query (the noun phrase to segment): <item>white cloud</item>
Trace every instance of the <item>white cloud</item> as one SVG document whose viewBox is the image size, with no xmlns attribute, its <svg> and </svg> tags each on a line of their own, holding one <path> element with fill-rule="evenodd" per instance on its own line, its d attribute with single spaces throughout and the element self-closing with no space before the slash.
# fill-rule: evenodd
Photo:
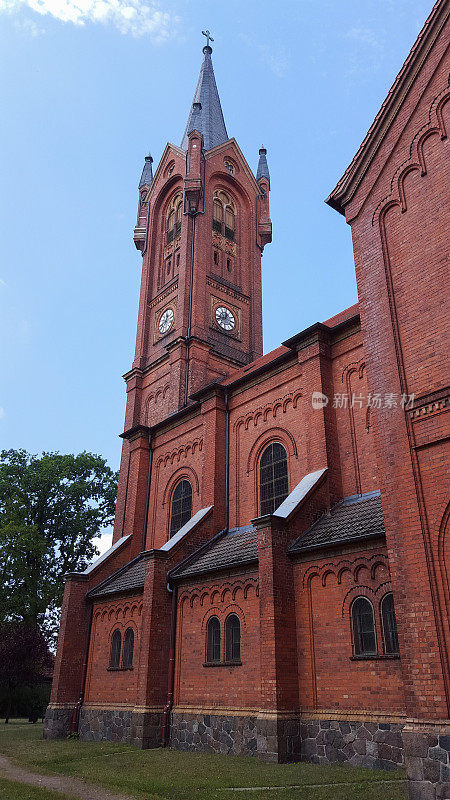
<svg viewBox="0 0 450 800">
<path fill-rule="evenodd" d="M 0 279 L 0 286 L 5 286 L 7 285 L 5 281 L 1 278 Z"/>
<path fill-rule="evenodd" d="M 1 405 L 0 407 L 0 419 L 4 418 L 5 414 L 5 410 Z"/>
<path fill-rule="evenodd" d="M 164 41 L 169 38 L 173 26 L 178 20 L 171 14 L 160 9 L 153 0 L 142 1 L 138 0 L 0 0 L 0 12 L 14 13 L 26 8 L 30 9 L 43 16 L 49 15 L 60 21 L 82 26 L 92 22 L 113 25 L 123 34 L 130 34 L 134 36 L 150 35 L 157 42 Z M 36 28 L 30 30 L 35 36 L 40 30 Z"/>
</svg>

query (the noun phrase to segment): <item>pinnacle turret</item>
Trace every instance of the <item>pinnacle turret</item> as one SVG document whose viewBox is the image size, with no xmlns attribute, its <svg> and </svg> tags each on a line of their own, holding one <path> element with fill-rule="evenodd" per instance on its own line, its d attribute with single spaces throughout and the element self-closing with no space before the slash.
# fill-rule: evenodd
<svg viewBox="0 0 450 800">
<path fill-rule="evenodd" d="M 143 169 L 138 189 L 140 189 L 145 186 L 150 186 L 152 182 L 153 178 L 152 166 L 153 160 L 152 156 L 149 153 L 145 158 L 144 166 Z"/>
<path fill-rule="evenodd" d="M 270 175 L 266 157 L 267 153 L 267 149 L 262 146 L 259 150 L 259 159 L 256 177 L 257 182 L 262 178 L 267 178 L 270 187 Z"/>
</svg>

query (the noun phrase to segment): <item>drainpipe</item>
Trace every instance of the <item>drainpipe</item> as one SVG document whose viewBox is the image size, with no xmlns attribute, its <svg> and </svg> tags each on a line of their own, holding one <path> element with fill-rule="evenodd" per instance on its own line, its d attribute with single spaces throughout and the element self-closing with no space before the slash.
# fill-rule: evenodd
<svg viewBox="0 0 450 800">
<path fill-rule="evenodd" d="M 186 406 L 188 401 L 189 368 L 189 354 L 191 334 L 192 310 L 193 280 L 194 255 L 195 235 L 195 229 L 196 217 L 198 212 L 196 210 L 192 212 L 188 212 L 192 219 L 191 253 L 190 266 L 189 304 L 188 319 L 188 326 L 186 340 L 186 356 L 185 377 L 184 400 L 183 406 Z"/>
<path fill-rule="evenodd" d="M 228 398 L 228 389 L 226 389 L 224 398 L 225 402 L 226 424 L 225 449 L 225 527 L 227 532 L 229 528 L 229 453 L 230 447 L 229 426 L 230 418 Z"/>
<path fill-rule="evenodd" d="M 161 743 L 162 747 L 166 747 L 169 743 L 170 727 L 170 715 L 173 705 L 174 684 L 175 664 L 175 650 L 176 628 L 177 604 L 177 585 L 170 586 L 170 577 L 167 587 L 172 593 L 171 631 L 170 638 L 170 649 L 168 675 L 168 687 L 167 702 L 163 709 Z"/>
<path fill-rule="evenodd" d="M 152 471 L 153 451 L 152 446 L 151 433 L 148 434 L 149 450 L 149 459 L 148 476 L 146 498 L 145 513 L 143 529 L 142 540 L 142 552 L 144 552 L 146 548 L 146 540 L 148 524 L 149 501 L 150 499 L 151 477 Z"/>
<path fill-rule="evenodd" d="M 78 701 L 73 711 L 70 730 L 71 734 L 77 734 L 79 730 L 80 714 L 81 709 L 84 699 L 86 681 L 87 677 L 88 659 L 91 634 L 93 614 L 93 604 L 91 602 L 85 652 L 85 657 L 83 667 L 83 672 L 80 696 Z"/>
</svg>

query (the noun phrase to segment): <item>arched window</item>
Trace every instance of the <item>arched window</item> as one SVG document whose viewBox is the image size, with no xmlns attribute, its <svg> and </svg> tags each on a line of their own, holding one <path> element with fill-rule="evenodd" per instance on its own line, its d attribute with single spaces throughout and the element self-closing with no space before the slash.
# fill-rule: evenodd
<svg viewBox="0 0 450 800">
<path fill-rule="evenodd" d="M 111 640 L 110 659 L 110 663 L 109 665 L 111 669 L 118 669 L 120 665 L 121 644 L 122 642 L 121 632 L 117 629 L 113 632 Z"/>
<path fill-rule="evenodd" d="M 219 199 L 215 198 L 213 202 L 213 230 L 218 231 L 216 232 L 222 233 L 223 213 L 223 208 L 222 204 Z"/>
<path fill-rule="evenodd" d="M 167 221 L 166 225 L 167 231 L 167 243 L 170 243 L 180 235 L 181 231 L 182 203 L 182 195 L 177 193 L 170 203 L 167 212 Z"/>
<path fill-rule="evenodd" d="M 122 668 L 131 668 L 133 664 L 134 640 L 134 630 L 130 627 L 126 629 L 124 636 L 124 640 L 122 662 Z"/>
<path fill-rule="evenodd" d="M 225 641 L 226 661 L 240 661 L 240 641 L 241 637 L 240 624 L 240 618 L 235 614 L 229 614 L 226 619 L 225 626 Z"/>
<path fill-rule="evenodd" d="M 207 626 L 206 657 L 207 663 L 215 663 L 220 662 L 221 656 L 221 637 L 220 624 L 219 620 L 216 616 L 212 616 L 208 621 Z"/>
<path fill-rule="evenodd" d="M 236 220 L 236 212 L 234 204 L 232 200 L 228 194 L 222 191 L 215 191 L 213 199 L 213 230 L 223 235 L 230 240 L 235 240 Z"/>
<path fill-rule="evenodd" d="M 170 538 L 192 517 L 192 486 L 188 480 L 183 479 L 177 483 L 173 492 L 171 508 L 170 533 Z"/>
<path fill-rule="evenodd" d="M 399 647 L 397 631 L 397 627 L 395 613 L 393 595 L 392 593 L 388 593 L 381 599 L 381 614 L 383 635 L 384 651 L 385 654 L 399 654 Z"/>
<path fill-rule="evenodd" d="M 364 597 L 359 597 L 352 602 L 351 612 L 353 635 L 353 640 L 354 654 L 358 656 L 363 655 L 375 655 L 377 652 L 374 615 L 372 605 L 368 599 Z"/>
<path fill-rule="evenodd" d="M 273 513 L 278 506 L 285 500 L 289 492 L 288 485 L 288 463 L 286 450 L 279 442 L 273 442 L 264 451 L 261 456 L 259 466 L 260 512 L 261 516 Z"/>
</svg>

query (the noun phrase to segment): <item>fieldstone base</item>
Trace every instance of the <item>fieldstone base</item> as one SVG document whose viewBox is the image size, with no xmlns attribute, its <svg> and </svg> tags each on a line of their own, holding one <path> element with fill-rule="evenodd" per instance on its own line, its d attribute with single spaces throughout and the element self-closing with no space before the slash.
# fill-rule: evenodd
<svg viewBox="0 0 450 800">
<path fill-rule="evenodd" d="M 43 736 L 46 739 L 66 738 L 71 733 L 71 724 L 73 715 L 74 707 L 55 708 L 50 706 L 48 706 L 45 713 Z"/>
<path fill-rule="evenodd" d="M 130 742 L 133 746 L 145 749 L 161 747 L 162 733 L 162 711 L 133 710 L 131 717 L 131 735 Z"/>
<path fill-rule="evenodd" d="M 174 712 L 171 716 L 171 725 L 170 746 L 176 749 L 186 751 L 197 751 L 235 755 L 257 755 L 257 733 L 256 716 L 232 716 L 222 715 L 178 713 Z"/>
<path fill-rule="evenodd" d="M 79 725 L 79 739 L 87 741 L 99 741 L 103 740 L 123 742 L 129 743 L 131 739 L 131 720 L 132 714 L 130 710 L 88 708 L 82 707 L 80 712 Z"/>
<path fill-rule="evenodd" d="M 352 721 L 320 720 L 302 720 L 301 729 L 301 746 L 302 760 L 318 764 L 347 763 L 353 766 L 384 769 L 396 769 L 404 766 L 402 737 L 401 733 L 403 725 L 399 724 Z"/>
<path fill-rule="evenodd" d="M 450 726 L 442 728 L 427 728 L 411 725 L 406 725 L 402 733 L 407 774 L 409 795 L 412 800 L 450 800 Z"/>
</svg>

